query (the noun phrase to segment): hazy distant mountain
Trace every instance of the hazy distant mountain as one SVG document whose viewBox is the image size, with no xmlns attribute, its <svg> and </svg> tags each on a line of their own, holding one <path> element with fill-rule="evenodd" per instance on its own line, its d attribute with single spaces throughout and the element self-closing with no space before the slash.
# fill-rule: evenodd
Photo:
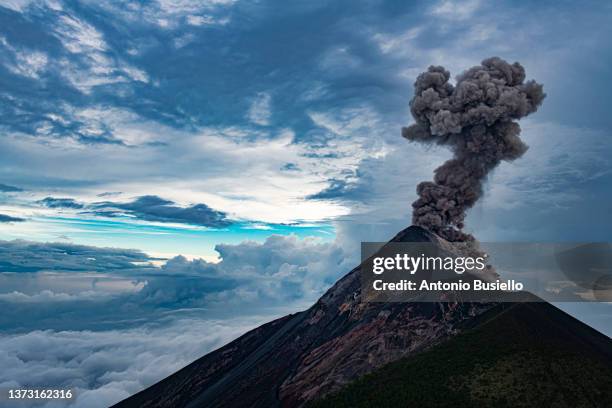
<svg viewBox="0 0 612 408">
<path fill-rule="evenodd" d="M 589 401 L 585 395 L 592 395 L 594 407 L 598 398 L 611 397 L 595 393 L 602 383 L 610 383 L 612 340 L 545 303 L 515 305 L 486 303 L 375 303 L 361 302 L 359 267 L 342 278 L 308 310 L 281 318 L 251 331 L 225 346 L 201 358 L 169 377 L 116 405 L 120 407 L 248 407 L 301 406 L 327 396 L 333 399 L 317 402 L 326 406 L 353 406 L 364 402 L 360 397 L 371 398 L 374 406 L 385 406 L 387 389 L 413 401 L 423 401 L 425 392 L 437 394 L 432 401 L 444 400 L 445 392 L 453 402 L 466 391 L 476 401 L 482 390 L 494 392 L 494 384 L 519 381 L 517 388 L 542 386 L 551 392 L 567 386 L 565 382 L 555 381 L 551 373 L 570 367 L 580 378 L 596 377 L 589 388 L 584 385 L 575 401 Z M 439 242 L 440 238 L 421 228 L 413 226 L 400 232 L 392 242 Z M 532 375 L 515 380 L 512 371 L 528 375 L 530 367 L 538 367 L 536 373 L 550 374 L 536 378 Z M 384 366 L 384 368 L 346 388 L 348 384 Z"/>
</svg>

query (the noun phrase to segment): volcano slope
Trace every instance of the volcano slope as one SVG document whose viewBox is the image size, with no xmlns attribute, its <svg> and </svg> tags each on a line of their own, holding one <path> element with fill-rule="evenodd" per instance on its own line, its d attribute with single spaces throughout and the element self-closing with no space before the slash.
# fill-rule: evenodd
<svg viewBox="0 0 612 408">
<path fill-rule="evenodd" d="M 507 341 L 507 333 L 489 327 L 493 321 L 504 327 L 504 319 L 516 314 L 511 304 L 480 303 L 378 303 L 361 301 L 360 270 L 358 266 L 338 281 L 308 310 L 283 317 L 254 329 L 225 346 L 208 354 L 156 384 L 119 403 L 115 407 L 297 407 L 312 403 L 328 406 L 343 402 L 351 406 L 355 403 L 346 396 L 354 390 L 345 386 L 369 373 L 402 359 L 416 357 L 461 337 L 478 330 L 484 330 L 485 334 L 478 344 L 487 349 Z M 612 341 L 548 304 L 534 303 L 527 306 L 538 312 L 525 312 L 526 325 L 515 337 L 530 333 L 529 328 L 548 327 L 546 320 L 561 322 L 553 326 L 559 330 L 565 325 L 564 338 L 577 350 L 581 350 L 608 369 L 611 365 Z M 420 227 L 412 226 L 398 233 L 390 242 L 426 242 L 441 243 L 441 238 Z M 434 358 L 431 369 L 459 373 L 462 367 L 454 367 Z M 548 336 L 540 336 L 544 348 L 557 348 L 555 332 Z M 479 379 L 458 377 L 457 384 L 479 384 Z M 397 385 L 400 389 L 415 379 L 398 376 Z M 538 353 L 538 348 L 525 349 L 523 360 Z M 469 362 L 470 356 L 457 345 L 455 352 Z M 508 359 L 507 368 L 512 370 L 512 360 Z M 525 305 L 516 305 L 519 310 L 527 310 Z M 448 390 L 440 383 L 440 392 Z M 327 396 L 332 399 L 318 401 Z M 481 389 L 475 386 L 475 393 Z"/>
<path fill-rule="evenodd" d="M 309 404 L 308 408 L 347 407 L 535 407 L 612 407 L 612 340 L 600 333 L 547 303 L 506 303 L 498 305 L 469 323 L 464 332 L 419 354 L 403 358 L 356 380 L 341 390 Z"/>
</svg>

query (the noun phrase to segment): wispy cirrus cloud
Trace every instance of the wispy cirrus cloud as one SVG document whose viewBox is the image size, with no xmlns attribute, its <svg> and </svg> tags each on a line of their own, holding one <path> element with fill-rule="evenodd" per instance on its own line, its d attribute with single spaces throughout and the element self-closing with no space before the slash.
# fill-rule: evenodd
<svg viewBox="0 0 612 408">
<path fill-rule="evenodd" d="M 145 72 L 122 61 L 108 46 L 103 34 L 91 24 L 70 14 L 61 14 L 58 19 L 53 33 L 61 42 L 65 49 L 77 59 L 60 60 L 66 78 L 79 90 L 85 92 L 90 92 L 92 87 L 126 81 L 148 82 L 148 78 Z"/>
<path fill-rule="evenodd" d="M 261 126 L 265 126 L 269 124 L 270 119 L 271 115 L 271 101 L 272 99 L 270 93 L 259 93 L 252 101 L 247 114 L 248 119 L 252 122 L 256 124 Z"/>
<path fill-rule="evenodd" d="M 451 20 L 465 20 L 472 17 L 481 5 L 481 0 L 442 0 L 434 5 L 429 12 L 435 16 Z"/>
<path fill-rule="evenodd" d="M 192 26 L 206 26 L 225 25 L 230 21 L 232 8 L 237 0 L 210 0 L 202 1 L 180 0 L 158 0 L 141 4 L 127 1 L 121 1 L 109 3 L 90 2 L 91 5 L 112 15 L 119 16 L 133 24 L 144 24 L 164 30 L 177 30 L 185 23 Z"/>
<path fill-rule="evenodd" d="M 1 1 L 0 2 L 0 6 L 14 11 L 21 12 L 25 10 L 32 2 L 33 4 L 33 0 L 3 0 Z"/>
<path fill-rule="evenodd" d="M 47 54 L 41 51 L 31 50 L 23 48 L 22 49 L 18 49 L 12 46 L 4 37 L 0 37 L 0 43 L 4 49 L 4 55 L 6 59 L 5 65 L 8 70 L 15 74 L 33 79 L 39 79 L 41 73 L 46 69 L 48 62 L 48 58 Z"/>
</svg>

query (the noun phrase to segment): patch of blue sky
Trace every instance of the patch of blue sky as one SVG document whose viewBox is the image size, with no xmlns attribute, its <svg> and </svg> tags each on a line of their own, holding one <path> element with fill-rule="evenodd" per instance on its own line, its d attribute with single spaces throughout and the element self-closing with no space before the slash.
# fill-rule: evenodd
<svg viewBox="0 0 612 408">
<path fill-rule="evenodd" d="M 328 242 L 335 238 L 335 228 L 329 223 L 319 223 L 272 224 L 268 223 L 238 222 L 224 228 L 212 228 L 182 224 L 144 222 L 126 218 L 109 219 L 91 218 L 55 217 L 34 217 L 27 222 L 32 227 L 26 228 L 22 225 L 0 225 L 0 239 L 23 239 L 43 242 L 48 241 L 65 241 L 88 245 L 107 247 L 136 248 L 154 257 L 166 258 L 181 255 L 191 258 L 200 257 L 209 260 L 215 260 L 218 255 L 214 248 L 218 244 L 237 244 L 246 240 L 258 242 L 262 242 L 272 235 L 294 235 L 300 238 L 315 237 Z"/>
</svg>

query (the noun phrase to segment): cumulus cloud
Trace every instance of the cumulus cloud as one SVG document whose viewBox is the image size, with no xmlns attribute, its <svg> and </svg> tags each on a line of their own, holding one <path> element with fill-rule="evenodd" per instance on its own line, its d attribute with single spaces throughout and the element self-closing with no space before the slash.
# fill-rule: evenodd
<svg viewBox="0 0 612 408">
<path fill-rule="evenodd" d="M 264 243 L 248 242 L 234 245 L 226 244 L 220 244 L 215 247 L 222 261 L 215 266 L 221 273 L 247 277 L 268 276 L 287 278 L 298 281 L 309 276 L 316 279 L 324 278 L 320 285 L 326 285 L 324 281 L 336 278 L 345 266 L 343 262 L 345 255 L 340 247 L 331 242 L 325 242 L 315 238 L 308 238 L 300 239 L 293 235 L 288 236 L 272 235 L 266 239 Z"/>
<path fill-rule="evenodd" d="M 181 305 L 183 307 L 204 307 L 226 312 L 243 310 L 246 305 L 254 309 L 258 309 L 281 305 L 297 301 L 306 302 L 313 301 L 343 273 L 347 272 L 353 259 L 346 254 L 341 247 L 332 242 L 326 242 L 313 238 L 300 239 L 295 236 L 272 235 L 262 243 L 248 241 L 238 244 L 219 244 L 215 248 L 219 254 L 220 262 L 212 263 L 199 259 L 189 260 L 181 256 L 171 259 L 160 268 L 158 279 L 150 279 L 137 296 L 143 304 Z"/>
<path fill-rule="evenodd" d="M 37 243 L 22 241 L 0 241 L 0 283 L 7 292 L 0 294 L 0 302 L 12 303 L 11 312 L 0 318 L 0 325 L 20 327 L 43 324 L 47 327 L 64 327 L 65 323 L 60 317 L 69 310 L 73 327 L 82 323 L 88 328 L 93 316 L 113 322 L 120 315 L 122 320 L 149 318 L 156 319 L 159 311 L 186 308 L 206 308 L 206 315 L 227 314 L 239 314 L 247 307 L 253 311 L 297 303 L 307 303 L 313 301 L 339 277 L 353 266 L 354 257 L 344 251 L 338 244 L 314 238 L 272 235 L 263 242 L 246 241 L 239 244 L 220 244 L 215 247 L 221 261 L 214 263 L 199 259 L 189 260 L 182 256 L 174 257 L 159 267 L 152 266 L 150 257 L 138 251 L 58 243 Z M 18 319 L 18 315 L 31 316 L 25 323 Z M 21 272 L 5 274 L 1 272 Z"/>
<path fill-rule="evenodd" d="M 227 218 L 227 214 L 223 212 L 214 210 L 202 203 L 184 207 L 177 206 L 174 202 L 152 195 L 148 195 L 139 197 L 130 202 L 104 202 L 93 205 L 96 214 L 111 217 L 122 215 L 126 215 L 149 221 L 163 222 L 184 223 L 216 228 L 222 228 L 231 225 L 232 221 Z"/>
</svg>

